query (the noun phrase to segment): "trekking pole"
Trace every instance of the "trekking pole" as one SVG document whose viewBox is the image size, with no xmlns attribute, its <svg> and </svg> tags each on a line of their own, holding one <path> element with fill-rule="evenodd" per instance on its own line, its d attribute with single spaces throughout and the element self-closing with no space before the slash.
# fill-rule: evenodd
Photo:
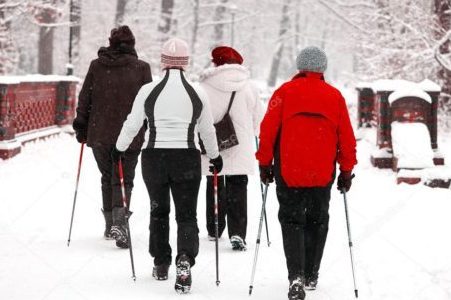
<svg viewBox="0 0 451 300">
<path fill-rule="evenodd" d="M 347 230 L 348 234 L 348 238 L 350 253 L 351 262 L 354 287 L 355 297 L 358 298 L 358 291 L 356 283 L 355 270 L 354 265 L 353 250 L 353 245 L 351 235 L 350 221 L 349 218 L 347 200 L 346 194 L 346 190 L 344 188 L 340 191 L 342 191 L 344 199 L 344 203 L 346 220 Z"/>
<path fill-rule="evenodd" d="M 121 188 L 123 206 L 125 209 L 125 214 L 126 228 L 128 240 L 128 244 L 130 256 L 132 272 L 132 278 L 135 282 L 136 280 L 133 253 L 132 246 L 130 230 L 129 223 L 129 212 L 125 190 L 125 186 L 123 172 L 122 159 L 119 159 L 118 166 L 119 172 L 119 176 Z"/>
<path fill-rule="evenodd" d="M 218 241 L 219 237 L 218 220 L 218 175 L 216 170 L 214 170 L 214 176 L 213 180 L 214 190 L 214 212 L 215 232 L 215 242 L 216 262 L 216 284 L 218 287 L 220 283 L 219 276 L 219 258 Z"/>
<path fill-rule="evenodd" d="M 82 161 L 84 148 L 85 143 L 81 143 L 81 146 L 79 160 L 77 175 L 73 203 L 71 218 L 69 232 L 67 243 L 68 248 L 70 246 L 71 236 L 73 224 L 74 215 L 78 190 L 79 181 L 81 170 Z"/>
<path fill-rule="evenodd" d="M 263 197 L 263 199 L 261 213 L 260 217 L 259 226 L 257 238 L 253 265 L 251 279 L 249 289 L 249 295 L 253 294 L 252 293 L 255 274 L 258 255 L 259 248 L 260 244 L 260 240 L 264 215 L 265 207 L 267 196 L 268 188 L 269 184 L 267 183 L 266 182 Z"/>
<path fill-rule="evenodd" d="M 268 246 L 269 248 L 271 243 L 269 237 L 269 232 L 267 220 L 266 207 L 264 213 L 265 227 L 266 229 L 267 243 Z M 262 198 L 262 201 L 264 196 L 264 191 L 263 184 L 260 180 L 260 186 Z M 255 140 L 257 151 L 259 147 L 258 139 L 259 138 L 255 137 Z"/>
</svg>

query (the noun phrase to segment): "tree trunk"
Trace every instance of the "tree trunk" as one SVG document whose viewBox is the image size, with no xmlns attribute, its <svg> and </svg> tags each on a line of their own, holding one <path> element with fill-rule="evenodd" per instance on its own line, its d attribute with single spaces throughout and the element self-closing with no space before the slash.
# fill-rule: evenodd
<svg viewBox="0 0 451 300">
<path fill-rule="evenodd" d="M 436 15 L 439 24 L 442 30 L 436 32 L 437 38 L 440 39 L 443 34 L 451 30 L 451 17 L 450 13 L 451 7 L 450 2 L 446 0 L 434 0 L 434 11 Z M 447 106 L 447 110 L 451 110 L 450 100 L 451 98 L 451 72 L 444 67 L 441 67 L 437 75 L 442 85 L 442 105 Z M 450 39 L 440 46 L 439 53 L 444 56 L 451 54 L 451 46 Z"/>
<path fill-rule="evenodd" d="M 192 31 L 191 48 L 191 64 L 193 65 L 194 60 L 193 58 L 195 53 L 196 47 L 197 39 L 199 24 L 199 0 L 194 0 L 193 15 L 193 27 Z"/>
<path fill-rule="evenodd" d="M 5 75 L 14 70 L 14 69 L 17 64 L 17 57 L 16 48 L 12 40 L 11 35 L 11 24 L 10 20 L 7 15 L 7 10 L 5 7 L 7 0 L 0 0 L 0 75 Z"/>
<path fill-rule="evenodd" d="M 273 87 L 275 86 L 278 76 L 279 69 L 283 52 L 284 46 L 284 35 L 286 34 L 289 27 L 289 17 L 288 13 L 291 0 L 284 0 L 282 11 L 282 16 L 280 25 L 279 36 L 279 42 L 276 50 L 274 54 L 272 62 L 269 76 L 268 81 L 268 86 Z"/>
<path fill-rule="evenodd" d="M 39 35 L 38 50 L 38 73 L 43 74 L 53 74 L 53 63 L 54 31 L 54 27 L 46 26 L 46 24 L 51 24 L 56 22 L 56 9 L 46 7 L 40 12 L 39 19 L 42 24 L 40 27 Z M 47 4 L 55 4 L 54 0 Z"/>
<path fill-rule="evenodd" d="M 161 3 L 161 10 L 160 21 L 158 25 L 158 31 L 160 35 L 160 41 L 165 42 L 169 37 L 170 32 L 171 34 L 172 17 L 174 5 L 174 0 L 162 0 Z"/>
<path fill-rule="evenodd" d="M 226 7 L 228 0 L 220 0 L 219 4 L 216 6 L 215 13 L 213 18 L 214 22 L 217 22 L 214 27 L 213 37 L 214 45 L 212 46 L 217 46 L 224 43 L 224 23 L 222 23 L 226 11 Z"/>
<path fill-rule="evenodd" d="M 117 0 L 116 12 L 115 19 L 115 26 L 117 27 L 123 25 L 125 12 L 127 1 L 128 0 Z"/>
<path fill-rule="evenodd" d="M 71 36 L 69 54 L 69 60 L 71 64 L 75 66 L 78 65 L 80 56 L 80 49 L 81 27 L 81 0 L 72 0 L 72 8 L 70 16 L 70 34 Z"/>
</svg>

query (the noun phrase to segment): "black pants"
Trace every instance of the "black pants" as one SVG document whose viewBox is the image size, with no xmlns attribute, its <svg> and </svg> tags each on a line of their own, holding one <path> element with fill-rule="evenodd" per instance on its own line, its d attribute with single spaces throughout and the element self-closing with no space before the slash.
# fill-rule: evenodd
<svg viewBox="0 0 451 300">
<path fill-rule="evenodd" d="M 238 235 L 245 240 L 247 227 L 247 191 L 248 177 L 245 175 L 230 175 L 226 176 L 218 176 L 218 233 L 220 238 L 226 226 L 226 216 L 227 218 L 228 230 L 229 238 L 234 235 Z M 207 176 L 206 203 L 206 207 L 207 231 L 210 236 L 215 236 L 214 211 L 214 197 L 213 176 Z"/>
<path fill-rule="evenodd" d="M 329 216 L 328 212 L 329 208 L 330 194 L 331 186 L 312 188 L 289 188 L 281 186 L 277 186 L 277 194 L 280 206 L 278 217 L 282 228 L 283 241 L 288 271 L 288 276 L 290 280 L 298 276 L 306 277 L 317 276 L 319 270 L 328 231 Z"/>
<path fill-rule="evenodd" d="M 109 212 L 115 207 L 123 207 L 122 197 L 117 164 L 113 164 L 110 154 L 113 146 L 109 147 L 105 146 L 106 147 L 94 147 L 92 148 L 94 156 L 101 174 L 101 180 L 103 204 L 103 210 Z M 140 152 L 139 150 L 127 150 L 124 154 L 122 160 L 124 177 L 124 181 L 128 203 L 129 206 L 130 200 L 133 187 L 133 182 L 135 175 L 135 170 Z"/>
<path fill-rule="evenodd" d="M 145 149 L 142 154 L 142 174 L 151 200 L 149 251 L 154 260 L 154 265 L 170 265 L 172 260 L 172 251 L 169 241 L 170 192 L 174 202 L 177 227 L 177 257 L 182 254 L 187 254 L 193 266 L 199 250 L 199 244 L 197 220 L 197 200 L 201 178 L 201 167 L 200 152 L 195 149 Z"/>
</svg>

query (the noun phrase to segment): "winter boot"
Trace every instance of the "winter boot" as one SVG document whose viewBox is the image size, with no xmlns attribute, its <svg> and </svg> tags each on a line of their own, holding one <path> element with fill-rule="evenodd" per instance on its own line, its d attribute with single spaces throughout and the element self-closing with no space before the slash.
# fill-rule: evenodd
<svg viewBox="0 0 451 300">
<path fill-rule="evenodd" d="M 236 251 L 245 251 L 247 250 L 246 243 L 241 237 L 237 235 L 233 235 L 230 239 L 230 241 L 232 245 L 232 249 Z"/>
<path fill-rule="evenodd" d="M 188 256 L 185 254 L 181 254 L 183 255 L 180 255 L 177 261 L 176 268 L 176 278 L 175 289 L 177 293 L 182 294 L 186 294 L 190 292 L 192 281 L 191 272 L 190 268 L 191 268 L 190 262 Z"/>
<path fill-rule="evenodd" d="M 298 277 L 293 280 L 290 281 L 290 283 L 288 295 L 288 299 L 291 300 L 304 300 L 305 298 L 305 292 L 303 286 L 303 281 L 301 277 Z"/>
<path fill-rule="evenodd" d="M 106 240 L 110 240 L 114 239 L 111 233 L 111 229 L 113 221 L 112 214 L 112 212 L 110 211 L 104 211 L 102 208 L 102 212 L 104 216 L 105 220 L 105 226 L 104 237 Z"/>
<path fill-rule="evenodd" d="M 152 276 L 157 280 L 167 280 L 168 278 L 168 273 L 169 265 L 160 265 L 158 266 L 154 266 L 153 269 Z"/>
<path fill-rule="evenodd" d="M 116 246 L 123 249 L 127 249 L 128 247 L 128 238 L 126 226 L 126 209 L 122 207 L 118 208 L 119 207 L 114 207 L 113 210 L 112 214 L 113 218 L 113 224 L 111 229 L 111 233 L 114 238 L 116 241 Z"/>
<path fill-rule="evenodd" d="M 318 274 L 313 274 L 313 275 L 306 277 L 305 286 L 305 290 L 316 290 L 317 285 L 318 281 Z"/>
</svg>

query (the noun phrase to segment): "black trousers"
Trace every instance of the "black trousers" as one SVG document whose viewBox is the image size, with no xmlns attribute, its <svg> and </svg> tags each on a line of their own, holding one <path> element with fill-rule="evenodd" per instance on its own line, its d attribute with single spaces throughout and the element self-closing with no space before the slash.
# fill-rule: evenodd
<svg viewBox="0 0 451 300">
<path fill-rule="evenodd" d="M 281 186 L 277 186 L 277 194 L 280 206 L 278 215 L 282 230 L 284 249 L 288 271 L 288 276 L 290 280 L 300 276 L 307 278 L 318 274 L 328 233 L 329 213 L 328 215 L 331 186 L 310 188 L 289 188 Z"/>
<path fill-rule="evenodd" d="M 238 235 L 245 240 L 247 228 L 247 189 L 248 179 L 247 175 L 228 175 L 226 176 L 218 176 L 218 229 L 219 237 L 221 236 L 226 226 L 226 219 L 227 217 L 228 232 L 229 238 L 234 235 Z M 206 203 L 206 207 L 207 231 L 210 236 L 215 236 L 214 211 L 214 197 L 213 176 L 207 176 Z"/>
<path fill-rule="evenodd" d="M 103 146 L 101 147 L 94 147 L 92 148 L 94 156 L 101 174 L 101 181 L 103 204 L 103 210 L 109 212 L 115 207 L 123 207 L 122 197 L 117 164 L 113 164 L 110 154 L 113 146 Z M 124 154 L 122 161 L 123 165 L 124 181 L 128 203 L 129 206 L 132 190 L 134 185 L 133 183 L 135 175 L 135 170 L 140 152 L 139 150 L 127 150 Z"/>
<path fill-rule="evenodd" d="M 145 149 L 142 154 L 142 174 L 151 200 L 149 251 L 154 260 L 154 265 L 170 265 L 172 260 L 172 251 L 169 241 L 169 234 L 170 192 L 174 202 L 177 227 L 177 258 L 182 254 L 188 255 L 193 266 L 199 250 L 199 244 L 197 220 L 197 200 L 201 178 L 201 167 L 200 152 L 195 149 Z"/>
</svg>

